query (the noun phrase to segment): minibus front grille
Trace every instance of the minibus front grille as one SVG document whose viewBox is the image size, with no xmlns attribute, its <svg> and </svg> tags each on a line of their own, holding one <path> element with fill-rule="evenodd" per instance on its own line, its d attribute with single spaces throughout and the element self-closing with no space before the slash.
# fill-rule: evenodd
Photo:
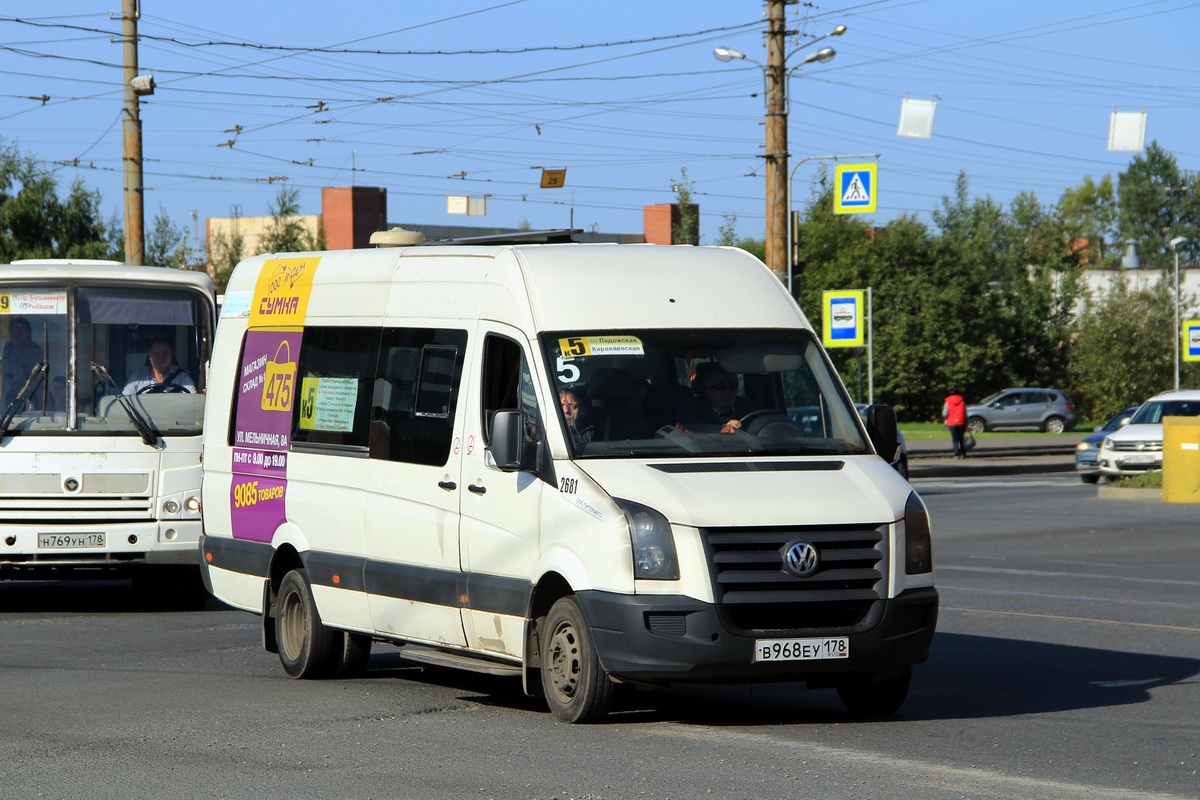
<svg viewBox="0 0 1200 800">
<path fill-rule="evenodd" d="M 716 602 L 731 626 L 742 631 L 757 633 L 850 628 L 862 623 L 876 603 L 887 596 L 886 559 L 887 526 L 848 526 L 735 527 L 702 529 L 702 535 L 710 561 Z M 802 578 L 785 569 L 784 554 L 789 545 L 800 541 L 816 548 L 820 564 L 812 574 Z"/>
</svg>

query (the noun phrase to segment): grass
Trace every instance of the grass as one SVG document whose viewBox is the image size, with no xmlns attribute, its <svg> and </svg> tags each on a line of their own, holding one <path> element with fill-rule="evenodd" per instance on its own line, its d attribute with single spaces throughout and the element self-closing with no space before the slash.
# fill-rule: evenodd
<svg viewBox="0 0 1200 800">
<path fill-rule="evenodd" d="M 899 428 L 908 440 L 930 440 L 948 437 L 948 431 L 943 423 L 933 422 L 900 423 Z M 975 434 L 976 438 L 1011 437 L 1051 437 L 1072 434 L 1092 434 L 1095 426 L 1092 422 L 1079 422 L 1074 428 L 1061 434 L 1050 434 L 1038 431 L 1024 430 L 1006 430 Z"/>
<path fill-rule="evenodd" d="M 1117 488 L 1146 489 L 1156 489 L 1161 490 L 1162 486 L 1162 472 L 1159 470 L 1153 470 L 1140 475 L 1130 477 L 1120 478 L 1114 481 L 1109 481 L 1107 485 Z"/>
</svg>

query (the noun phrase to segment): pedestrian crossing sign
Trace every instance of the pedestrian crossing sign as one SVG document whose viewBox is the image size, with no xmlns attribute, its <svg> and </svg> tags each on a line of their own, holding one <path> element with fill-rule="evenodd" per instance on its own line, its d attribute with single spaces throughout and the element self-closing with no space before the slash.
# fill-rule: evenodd
<svg viewBox="0 0 1200 800">
<path fill-rule="evenodd" d="M 876 212 L 877 202 L 877 164 L 847 164 L 835 166 L 834 201 L 834 214 L 871 213 Z"/>
</svg>

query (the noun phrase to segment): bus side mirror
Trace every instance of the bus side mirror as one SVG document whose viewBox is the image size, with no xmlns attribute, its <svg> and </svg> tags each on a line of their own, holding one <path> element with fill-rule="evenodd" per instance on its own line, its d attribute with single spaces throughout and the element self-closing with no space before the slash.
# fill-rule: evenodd
<svg viewBox="0 0 1200 800">
<path fill-rule="evenodd" d="M 894 409 L 889 405 L 878 404 L 867 407 L 866 420 L 868 434 L 877 453 L 890 463 L 895 463 L 899 455 L 899 437 L 897 419 Z"/>
<path fill-rule="evenodd" d="M 522 415 L 518 409 L 503 409 L 494 412 L 489 423 L 488 450 L 497 468 L 507 472 L 518 471 L 523 468 L 522 460 L 523 448 Z"/>
</svg>

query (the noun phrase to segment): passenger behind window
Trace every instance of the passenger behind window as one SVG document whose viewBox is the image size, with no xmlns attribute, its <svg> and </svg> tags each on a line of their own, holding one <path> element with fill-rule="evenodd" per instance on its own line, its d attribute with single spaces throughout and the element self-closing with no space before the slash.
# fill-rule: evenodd
<svg viewBox="0 0 1200 800">
<path fill-rule="evenodd" d="M 51 382 L 46 411 L 51 414 L 58 413 L 66 412 L 66 380 L 64 375 L 56 375 Z"/>
<path fill-rule="evenodd" d="M 573 386 L 560 389 L 559 395 L 563 418 L 567 425 L 568 432 L 576 450 L 582 451 L 585 446 L 598 438 L 595 422 L 598 415 L 593 410 L 586 388 L 579 383 Z"/>
<path fill-rule="evenodd" d="M 9 341 L 4 345 L 0 362 L 3 374 L 3 407 L 6 408 L 16 399 L 18 392 L 24 388 L 35 366 L 45 358 L 41 345 L 32 340 L 31 324 L 25 317 L 15 316 L 8 322 Z"/>
<path fill-rule="evenodd" d="M 592 399 L 602 405 L 605 417 L 602 424 L 597 420 L 596 425 L 599 430 L 596 440 L 613 441 L 650 438 L 651 429 L 642 410 L 647 384 L 643 379 L 639 385 L 625 369 L 604 367 L 597 369 L 590 379 L 589 384 Z"/>
<path fill-rule="evenodd" d="M 677 423 L 686 429 L 696 425 L 719 426 L 722 433 L 730 433 L 741 428 L 740 419 L 748 414 L 751 409 L 749 402 L 738 394 L 738 382 L 736 376 L 727 371 L 716 362 L 704 362 L 696 366 L 692 383 L 695 394 L 682 402 L 677 413 Z"/>
</svg>

